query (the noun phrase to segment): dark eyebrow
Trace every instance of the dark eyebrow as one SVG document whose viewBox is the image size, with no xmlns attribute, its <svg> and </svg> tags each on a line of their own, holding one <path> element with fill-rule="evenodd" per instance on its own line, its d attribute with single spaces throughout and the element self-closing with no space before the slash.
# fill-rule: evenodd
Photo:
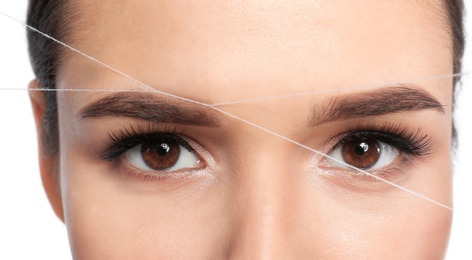
<svg viewBox="0 0 472 260">
<path fill-rule="evenodd" d="M 81 118 L 121 117 L 126 117 L 156 122 L 190 125 L 216 127 L 220 126 L 220 121 L 213 111 L 200 105 L 184 101 L 177 101 L 167 97 L 161 97 L 147 93 L 140 93 L 120 92 L 102 98 L 83 108 L 80 112 Z"/>
<path fill-rule="evenodd" d="M 372 91 L 356 93 L 334 98 L 330 100 L 321 106 L 314 106 L 314 113 L 310 120 L 309 125 L 313 126 L 328 122 L 333 121 L 372 116 L 376 116 L 394 113 L 413 111 L 419 111 L 432 109 L 444 114 L 444 107 L 435 99 L 425 91 L 413 85 L 398 85 L 393 87 L 386 87 Z"/>
</svg>

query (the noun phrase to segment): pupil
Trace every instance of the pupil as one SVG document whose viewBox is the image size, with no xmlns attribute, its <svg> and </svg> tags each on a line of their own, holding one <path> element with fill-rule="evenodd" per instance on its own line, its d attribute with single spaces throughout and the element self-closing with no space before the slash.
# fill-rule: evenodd
<svg viewBox="0 0 472 260">
<path fill-rule="evenodd" d="M 361 143 L 356 147 L 355 148 L 355 153 L 360 156 L 364 155 L 369 149 L 369 145 L 367 143 L 363 142 Z"/>
<path fill-rule="evenodd" d="M 147 143 L 143 143 L 141 150 L 141 155 L 146 165 L 150 167 L 151 169 L 160 171 L 168 169 L 175 165 L 179 159 L 180 155 L 180 148 L 177 142 L 151 142 Z"/>
<path fill-rule="evenodd" d="M 353 140 L 349 141 L 343 145 L 342 150 L 342 156 L 345 162 L 355 167 L 362 169 L 368 169 L 375 165 L 375 163 L 379 160 L 381 151 L 377 140 L 373 139 L 362 139 L 358 138 L 357 140 Z"/>
<path fill-rule="evenodd" d="M 163 156 L 167 155 L 168 151 L 169 153 L 170 147 L 167 143 L 163 143 L 161 144 L 156 148 L 156 152 L 159 156 Z"/>
</svg>

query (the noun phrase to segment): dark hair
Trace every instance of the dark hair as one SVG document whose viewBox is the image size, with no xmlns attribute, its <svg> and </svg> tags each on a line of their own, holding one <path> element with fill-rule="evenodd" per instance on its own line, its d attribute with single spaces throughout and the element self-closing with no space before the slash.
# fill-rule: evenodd
<svg viewBox="0 0 472 260">
<path fill-rule="evenodd" d="M 29 0 L 29 5 L 27 13 L 27 24 L 35 29 L 63 42 L 67 37 L 68 26 L 67 22 L 73 20 L 68 14 L 70 14 L 68 6 L 67 0 Z M 37 79 L 40 83 L 40 87 L 46 89 L 52 89 L 56 88 L 56 78 L 62 55 L 61 50 L 59 45 L 46 37 L 32 30 L 27 29 L 27 36 L 31 65 Z M 42 140 L 45 152 L 50 155 L 57 154 L 59 147 L 59 142 L 58 117 L 56 92 L 52 91 L 41 92 L 45 95 L 46 104 L 43 117 L 43 131 Z"/>
<path fill-rule="evenodd" d="M 70 38 L 68 32 L 73 31 L 73 26 L 72 22 L 77 15 L 74 11 L 73 1 L 67 0 L 29 0 L 29 6 L 27 14 L 27 24 L 48 35 L 60 41 L 65 42 Z M 56 76 L 63 57 L 64 53 L 60 45 L 38 33 L 28 29 L 27 34 L 30 58 L 33 70 L 42 88 L 53 89 L 56 87 Z M 458 74 L 461 70 L 465 43 L 463 19 L 464 13 L 464 4 L 463 0 L 444 0 L 449 24 L 449 28 L 453 41 L 453 72 Z M 42 141 L 46 152 L 50 155 L 57 154 L 59 147 L 59 139 L 57 105 L 56 92 L 52 91 L 44 91 L 46 103 L 43 119 L 43 132 Z M 454 89 L 460 80 L 460 76 L 453 79 Z M 455 143 L 456 137 L 456 130 L 453 123 L 453 140 Z"/>
</svg>

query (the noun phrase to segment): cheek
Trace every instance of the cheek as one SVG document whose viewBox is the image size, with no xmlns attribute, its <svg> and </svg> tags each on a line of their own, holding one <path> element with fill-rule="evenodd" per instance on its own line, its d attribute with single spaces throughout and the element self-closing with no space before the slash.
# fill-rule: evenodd
<svg viewBox="0 0 472 260">
<path fill-rule="evenodd" d="M 230 178 L 208 185 L 190 185 L 191 189 L 162 192 L 155 192 L 155 183 L 148 183 L 138 189 L 129 182 L 124 181 L 120 174 L 102 162 L 91 159 L 91 151 L 78 141 L 87 137 L 78 138 L 80 132 L 66 116 L 61 116 L 61 175 L 65 217 L 74 257 L 84 259 L 99 259 L 134 258 L 138 255 L 153 259 L 174 257 L 207 259 L 231 251 L 234 241 L 245 235 L 256 237 L 250 244 L 250 251 L 267 244 L 257 241 L 257 233 L 265 240 L 275 239 L 264 235 L 280 236 L 284 242 L 288 236 L 294 251 L 337 259 L 353 257 L 363 258 L 367 255 L 373 258 L 382 259 L 389 257 L 400 259 L 430 259 L 445 254 L 451 220 L 451 212 L 403 191 L 392 188 L 388 192 L 380 191 L 373 193 L 349 191 L 347 196 L 341 198 L 323 183 L 311 186 L 303 171 L 294 170 L 288 167 L 292 153 L 286 153 L 287 149 L 262 149 L 275 146 L 271 139 L 257 138 L 261 151 L 242 157 L 241 164 L 248 165 L 247 176 L 239 183 Z M 441 134 L 443 142 L 437 144 L 436 152 L 408 169 L 406 181 L 402 185 L 409 189 L 446 205 L 451 205 L 451 181 L 450 140 L 447 131 Z M 241 176 L 241 167 L 236 167 L 237 161 L 227 167 L 229 172 L 220 176 Z M 280 223 L 288 223 L 286 229 L 280 229 Z M 265 206 L 267 215 L 263 215 Z M 261 168 L 261 172 L 253 171 Z M 253 146 L 253 141 L 247 143 Z"/>
<path fill-rule="evenodd" d="M 452 212 L 448 209 L 394 187 L 388 187 L 380 191 L 368 191 L 362 192 L 335 187 L 330 193 L 335 195 L 331 201 L 310 209 L 308 216 L 317 216 L 318 223 L 307 222 L 311 229 L 309 233 L 318 235 L 323 238 L 318 242 L 324 242 L 324 252 L 333 252 L 326 258 L 353 258 L 362 259 L 367 255 L 373 259 L 442 259 L 446 251 L 452 219 Z M 442 143 L 437 143 L 435 152 L 422 160 L 417 161 L 403 173 L 406 177 L 395 182 L 413 192 L 449 207 L 452 207 L 451 159 L 449 138 L 445 136 Z M 323 205 L 325 210 L 322 216 L 318 212 Z M 368 183 L 369 188 L 376 183 Z M 324 187 L 317 187 L 319 191 Z M 311 239 L 316 236 L 311 235 Z"/>
<path fill-rule="evenodd" d="M 352 196 L 353 202 L 344 204 L 338 211 L 336 206 L 329 207 L 330 217 L 324 221 L 312 226 L 313 230 L 318 230 L 323 237 L 319 242 L 325 242 L 325 248 L 319 249 L 328 253 L 330 259 L 349 258 L 353 256 L 359 260 L 367 256 L 371 259 L 441 259 L 446 252 L 452 219 L 452 213 L 446 209 L 414 197 L 408 194 L 404 195 L 400 192 L 395 200 L 384 196 L 378 200 L 374 198 L 358 208 L 359 203 L 354 202 L 359 199 Z"/>
<path fill-rule="evenodd" d="M 223 255 L 230 247 L 238 228 L 236 217 L 239 213 L 229 206 L 235 203 L 227 196 L 221 196 L 228 187 L 211 189 L 204 192 L 195 192 L 190 196 L 183 194 L 164 195 L 153 192 L 137 193 L 127 185 L 120 183 L 106 167 L 102 168 L 79 159 L 64 160 L 63 174 L 64 178 L 65 214 L 72 250 L 75 256 L 85 259 L 103 259 L 121 257 L 131 259 L 138 255 L 147 256 L 151 259 L 171 257 L 177 255 L 190 258 L 207 258 L 211 255 Z M 307 194 L 316 194 L 316 198 L 301 202 L 299 209 L 290 206 L 285 213 L 287 219 L 296 216 L 298 220 L 307 220 L 293 223 L 295 230 L 301 229 L 307 236 L 296 246 L 305 245 L 305 252 L 316 250 L 315 254 L 337 258 L 352 256 L 370 256 L 384 259 L 390 257 L 409 259 L 432 259 L 445 253 L 451 220 L 451 212 L 398 190 L 386 196 L 371 196 L 361 203 L 362 199 L 351 194 L 343 201 L 328 199 L 329 193 L 314 192 L 308 188 L 299 191 L 300 198 L 305 198 Z M 450 186 L 436 177 L 445 172 L 436 169 L 430 177 L 430 182 L 410 188 L 418 192 L 435 191 L 428 195 L 442 202 L 448 199 Z M 81 158 L 80 154 L 69 148 L 67 152 L 70 158 Z M 417 169 L 416 175 L 420 176 L 431 169 Z M 324 201 L 327 203 L 313 203 L 313 201 Z"/>
<path fill-rule="evenodd" d="M 82 259 L 132 259 L 139 255 L 141 259 L 163 259 L 178 255 L 189 259 L 194 257 L 204 259 L 210 257 L 206 254 L 219 254 L 227 247 L 225 241 L 231 241 L 228 237 L 231 227 L 228 204 L 225 197 L 217 196 L 223 192 L 202 185 L 194 184 L 186 192 L 179 189 L 160 192 L 159 188 L 163 184 L 151 183 L 135 185 L 132 181 L 128 182 L 123 179 L 120 173 L 111 171 L 109 167 L 103 166 L 83 159 L 83 154 L 72 149 L 67 149 L 68 159 L 63 160 L 63 165 L 65 209 L 65 220 L 68 230 L 73 254 Z"/>
<path fill-rule="evenodd" d="M 352 222 L 349 223 L 341 221 L 338 230 L 342 231 L 337 235 L 337 239 L 343 248 L 350 248 L 349 253 L 356 252 L 361 259 L 369 251 L 369 257 L 373 257 L 373 259 L 438 259 L 445 254 L 452 218 L 452 214 L 446 210 L 439 208 L 424 209 L 416 208 L 416 212 L 410 208 L 397 208 L 397 210 L 390 215 L 364 216 L 360 219 L 353 218 Z"/>
<path fill-rule="evenodd" d="M 406 194 L 400 202 L 398 208 L 392 205 L 393 212 L 390 213 L 396 217 L 391 219 L 392 228 L 379 233 L 389 234 L 391 246 L 391 256 L 399 255 L 397 251 L 401 247 L 401 251 L 410 256 L 403 259 L 436 259 L 443 258 L 448 244 L 450 229 L 452 222 L 452 211 L 418 197 L 414 197 L 410 194 Z M 452 179 L 451 166 L 450 139 L 447 135 L 438 142 L 436 152 L 431 155 L 428 159 L 418 162 L 411 170 L 413 177 L 410 184 L 406 184 L 405 187 L 427 198 L 435 201 L 449 207 L 452 207 Z M 380 231 L 383 228 L 378 227 Z"/>
</svg>

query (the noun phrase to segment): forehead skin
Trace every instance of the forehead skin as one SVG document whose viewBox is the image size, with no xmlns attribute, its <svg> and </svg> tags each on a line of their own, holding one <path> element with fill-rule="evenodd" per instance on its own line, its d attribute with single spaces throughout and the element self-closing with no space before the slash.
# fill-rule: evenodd
<svg viewBox="0 0 472 260">
<path fill-rule="evenodd" d="M 218 102 L 263 96 L 345 86 L 356 86 L 417 79 L 439 74 L 448 74 L 451 70 L 452 48 L 441 1 L 348 1 L 141 1 L 100 1 L 82 0 L 77 2 L 78 16 L 74 28 L 78 33 L 72 34 L 71 44 L 77 43 L 83 51 L 155 88 L 192 98 Z M 74 66 L 81 63 L 72 59 Z M 442 93 L 432 95 L 448 97 Z"/>
<path fill-rule="evenodd" d="M 80 50 L 156 89 L 192 99 L 214 103 L 308 91 L 341 90 L 348 93 L 357 91 L 363 86 L 418 79 L 452 73 L 452 47 L 440 1 L 387 0 L 355 1 L 340 0 L 258 1 L 144 0 L 112 1 L 74 0 L 78 15 L 69 43 Z M 241 155 L 240 171 L 231 176 L 240 181 L 226 186 L 224 180 L 218 183 L 219 193 L 202 189 L 205 196 L 180 202 L 195 211 L 189 212 L 176 207 L 163 196 L 141 198 L 118 191 L 105 176 L 79 174 L 97 171 L 97 167 L 74 150 L 82 141 L 94 138 L 94 131 L 83 131 L 73 118 L 82 107 L 108 93 L 58 93 L 62 176 L 66 216 L 73 246 L 77 250 L 86 248 L 84 244 L 102 253 L 115 248 L 119 251 L 138 244 L 139 249 L 155 251 L 170 249 L 185 254 L 177 240 L 182 239 L 189 243 L 204 243 L 195 250 L 213 248 L 215 244 L 238 243 L 227 237 L 236 234 L 253 243 L 251 236 L 262 238 L 268 249 L 274 241 L 297 248 L 301 240 L 305 249 L 319 250 L 318 258 L 342 259 L 371 253 L 379 258 L 403 253 L 413 259 L 432 259 L 445 250 L 451 217 L 449 212 L 402 193 L 394 208 L 387 203 L 356 211 L 352 205 L 331 203 L 335 201 L 316 189 L 292 169 L 296 163 L 290 161 L 284 151 L 294 151 L 294 147 L 280 140 L 268 138 L 266 133 L 251 131 L 238 125 L 228 130 L 240 151 L 250 150 L 253 154 Z M 434 162 L 411 171 L 432 173 L 424 183 L 425 175 L 414 174 L 412 187 L 450 204 L 449 175 L 450 167 L 450 148 L 450 129 L 438 127 L 451 124 L 452 79 L 416 82 L 448 109 L 445 116 L 434 114 L 427 127 L 440 140 Z M 60 70 L 58 87 L 110 89 L 133 88 L 126 79 L 79 55 L 71 53 Z M 297 124 L 305 126 L 313 102 L 296 99 L 284 105 L 277 103 L 268 110 L 257 110 L 252 106 L 231 106 L 227 109 L 251 120 L 267 119 L 267 126 L 289 137 L 299 130 Z M 271 235 L 278 220 L 282 220 L 281 230 L 291 234 L 303 234 L 299 241 Z M 116 241 L 125 235 L 138 239 L 120 244 Z M 243 192 L 227 195 L 240 183 L 250 186 L 234 190 Z M 382 243 L 384 233 L 395 240 Z M 178 211 L 181 215 L 168 215 L 168 208 Z M 180 223 L 188 215 L 198 218 Z M 254 222 L 263 228 L 255 230 L 251 226 Z M 405 116 L 399 115 L 395 119 L 409 121 Z M 99 243 L 93 244 L 88 236 L 93 236 Z M 217 237 L 206 235 L 212 232 L 222 235 Z M 106 228 L 113 234 L 98 232 Z M 209 214 L 217 220 L 201 217 Z M 318 244 L 311 242 L 315 233 Z M 244 215 L 253 219 L 236 219 Z M 250 228 L 246 230 L 235 230 L 242 226 Z M 104 123 L 97 127 L 113 127 Z M 187 233 L 200 235 L 197 239 Z M 377 203 L 384 194 L 375 198 Z M 313 218 L 323 224 L 313 223 Z M 223 200 L 235 197 L 234 201 Z"/>
</svg>

